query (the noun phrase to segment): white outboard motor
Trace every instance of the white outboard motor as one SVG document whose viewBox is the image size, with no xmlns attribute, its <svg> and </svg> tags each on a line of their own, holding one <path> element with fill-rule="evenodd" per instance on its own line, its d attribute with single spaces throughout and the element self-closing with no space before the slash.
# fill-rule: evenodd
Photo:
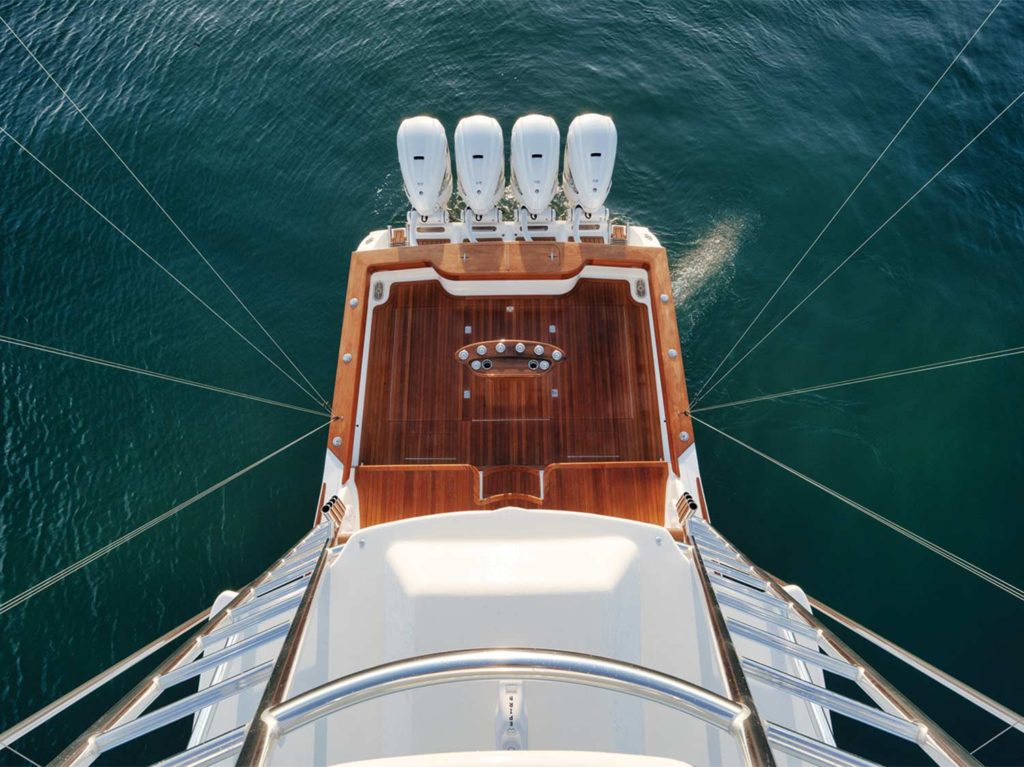
<svg viewBox="0 0 1024 767">
<path fill-rule="evenodd" d="M 560 143 L 560 131 L 554 120 L 546 116 L 531 114 L 518 119 L 514 125 L 511 136 L 510 149 L 511 181 L 512 190 L 521 207 L 525 208 L 531 219 L 550 220 L 554 216 L 549 207 L 552 199 L 557 191 L 557 178 Z"/>
<path fill-rule="evenodd" d="M 493 118 L 481 114 L 460 119 L 454 135 L 455 156 L 458 175 L 458 188 L 459 194 L 477 221 L 496 220 L 497 207 L 504 193 L 505 179 L 505 162 L 503 132 L 498 122 Z"/>
<path fill-rule="evenodd" d="M 447 205 L 452 193 L 452 181 L 451 164 L 446 135 L 443 125 L 437 119 L 427 116 L 418 116 L 403 120 L 397 133 L 397 145 L 400 165 L 406 194 L 411 205 L 422 221 L 445 221 L 447 217 Z"/>
<path fill-rule="evenodd" d="M 563 173 L 563 187 L 570 209 L 581 208 L 587 219 L 597 214 L 607 215 L 604 206 L 611 187 L 617 144 L 617 135 L 614 123 L 610 117 L 596 114 L 585 114 L 577 116 L 572 122 L 567 134 Z"/>
</svg>

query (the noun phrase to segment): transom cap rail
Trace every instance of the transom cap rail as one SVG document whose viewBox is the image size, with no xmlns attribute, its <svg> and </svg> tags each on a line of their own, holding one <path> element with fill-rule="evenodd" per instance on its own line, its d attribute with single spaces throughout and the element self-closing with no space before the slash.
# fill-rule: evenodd
<svg viewBox="0 0 1024 767">
<path fill-rule="evenodd" d="M 749 708 L 692 683 L 640 666 L 595 656 L 561 651 L 530 649 L 478 649 L 433 654 L 386 664 L 327 683 L 266 710 L 257 725 L 264 731 L 251 764 L 267 764 L 270 748 L 278 738 L 298 728 L 355 705 L 398 692 L 457 682 L 499 680 L 509 678 L 563 682 L 624 693 L 692 715 L 707 723 L 737 735 L 741 734 L 751 714 Z"/>
</svg>

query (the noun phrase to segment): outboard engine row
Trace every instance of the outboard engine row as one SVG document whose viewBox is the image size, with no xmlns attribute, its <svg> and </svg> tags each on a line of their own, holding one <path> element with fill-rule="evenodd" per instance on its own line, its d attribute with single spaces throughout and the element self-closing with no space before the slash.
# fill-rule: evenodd
<svg viewBox="0 0 1024 767">
<path fill-rule="evenodd" d="M 406 196 L 422 223 L 447 223 L 447 205 L 452 192 L 451 163 L 444 126 L 433 117 L 419 116 L 403 120 L 396 138 Z M 610 117 L 586 113 L 573 119 L 567 135 L 561 182 L 575 220 L 605 214 L 604 204 L 611 187 L 617 144 L 616 128 Z M 551 202 L 559 188 L 558 170 L 561 135 L 553 118 L 534 114 L 519 118 L 513 126 L 510 143 L 510 185 L 524 222 L 554 220 Z M 458 192 L 466 206 L 466 219 L 482 222 L 500 222 L 498 207 L 505 190 L 504 136 L 500 124 L 490 116 L 476 115 L 461 119 L 455 131 L 455 156 L 458 174 Z"/>
</svg>

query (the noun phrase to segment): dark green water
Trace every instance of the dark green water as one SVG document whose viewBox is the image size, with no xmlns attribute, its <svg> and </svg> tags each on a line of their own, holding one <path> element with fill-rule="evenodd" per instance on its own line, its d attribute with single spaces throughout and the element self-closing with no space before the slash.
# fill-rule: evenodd
<svg viewBox="0 0 1024 767">
<path fill-rule="evenodd" d="M 496 116 L 508 132 L 515 117 L 534 110 L 553 115 L 564 128 L 579 111 L 602 111 L 615 117 L 620 143 L 612 209 L 658 233 L 672 257 L 690 387 L 695 391 L 991 6 L 991 2 L 728 2 L 581 4 L 428 3 L 66 2 L 3 2 L 1 10 L 322 391 L 332 383 L 349 253 L 367 230 L 395 221 L 405 210 L 393 139 L 400 118 L 429 111 L 453 130 L 458 118 L 478 111 Z M 4 445 L 0 490 L 0 600 L 12 595 L 315 426 L 317 418 L 4 346 L 0 351 Z M 706 404 L 1017 345 L 1024 342 L 1023 106 L 1017 105 L 706 399 Z M 1016 584 L 1024 584 L 1024 451 L 1018 398 L 1024 384 L 1024 361 L 1020 357 L 707 414 L 707 420 Z M 307 526 L 319 488 L 324 440 L 317 436 L 0 618 L 0 727 L 9 725 L 257 574 Z M 1024 606 L 703 428 L 697 435 L 709 506 L 719 527 L 761 564 L 1016 709 L 1023 709 Z M 300 392 L 7 140 L 0 139 L 0 333 L 298 403 Z M 1007 0 L 769 310 L 749 340 L 759 337 L 1024 87 L 1024 5 Z M 0 35 L 0 122 L 250 337 L 259 332 L 5 30 Z M 971 749 L 1002 727 L 866 649 L 866 654 Z M 126 689 L 127 679 L 19 744 L 37 760 L 47 759 Z M 1024 739 L 1012 733 L 978 754 L 988 763 L 1024 764 Z M 898 749 L 873 754 L 900 763 L 915 757 Z M 124 762 L 157 757 L 149 751 L 118 756 Z"/>
</svg>

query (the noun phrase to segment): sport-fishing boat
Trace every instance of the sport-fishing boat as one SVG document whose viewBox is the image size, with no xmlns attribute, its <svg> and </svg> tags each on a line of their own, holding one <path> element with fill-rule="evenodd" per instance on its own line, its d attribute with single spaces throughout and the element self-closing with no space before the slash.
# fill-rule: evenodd
<svg viewBox="0 0 1024 767">
<path fill-rule="evenodd" d="M 819 618 L 825 614 L 1020 730 L 1020 716 L 760 569 L 715 529 L 701 480 L 666 252 L 652 230 L 614 219 L 606 206 L 617 152 L 616 128 L 608 116 L 584 114 L 571 121 L 562 150 L 560 130 L 552 118 L 531 114 L 516 121 L 510 135 L 508 192 L 504 133 L 497 120 L 479 115 L 460 120 L 453 136 L 459 207 L 452 205 L 453 175 L 446 129 L 433 117 L 408 118 L 397 131 L 398 158 L 410 207 L 403 224 L 369 232 L 352 255 L 347 290 L 337 303 L 344 316 L 322 483 L 308 533 L 251 583 L 215 597 L 212 606 L 0 736 L 7 746 L 102 685 L 193 631 L 154 671 L 56 758 L 56 765 L 83 765 L 182 719 L 191 724 L 191 738 L 161 765 L 306 765 L 574 767 L 584 765 L 866 765 L 870 761 L 836 742 L 832 719 L 843 716 L 885 737 L 914 743 L 938 765 L 975 765 L 975 759 L 845 644 Z"/>
</svg>

